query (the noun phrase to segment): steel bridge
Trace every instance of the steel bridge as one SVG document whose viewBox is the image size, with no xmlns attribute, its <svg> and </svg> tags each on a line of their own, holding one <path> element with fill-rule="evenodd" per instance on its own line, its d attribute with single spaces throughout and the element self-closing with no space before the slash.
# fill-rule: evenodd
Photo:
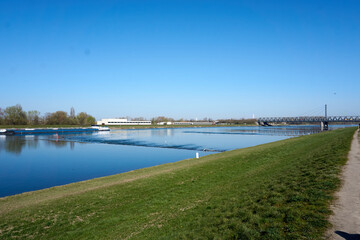
<svg viewBox="0 0 360 240">
<path fill-rule="evenodd" d="M 355 123 L 360 122 L 360 116 L 332 116 L 328 117 L 318 116 L 304 116 L 302 117 L 272 117 L 258 118 L 258 123 L 266 123 L 264 122 L 271 123 L 284 123 L 282 122 L 289 123 L 311 123 L 326 122 L 330 122 Z"/>
<path fill-rule="evenodd" d="M 332 122 L 335 123 L 360 123 L 360 116 L 332 116 L 328 117 L 320 116 L 303 116 L 301 117 L 270 117 L 258 118 L 257 121 L 258 124 L 264 126 L 271 126 L 272 123 L 288 123 L 292 124 L 311 123 L 320 123 L 321 125 L 321 129 L 323 130 L 327 130 L 328 128 L 328 124 Z"/>
</svg>

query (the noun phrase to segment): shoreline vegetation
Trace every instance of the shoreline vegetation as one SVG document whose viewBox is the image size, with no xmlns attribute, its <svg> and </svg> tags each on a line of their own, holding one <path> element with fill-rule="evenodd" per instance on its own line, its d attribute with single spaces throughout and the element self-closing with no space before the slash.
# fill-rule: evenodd
<svg viewBox="0 0 360 240">
<path fill-rule="evenodd" d="M 72 106 L 69 114 L 64 111 L 58 111 L 51 113 L 46 113 L 42 115 L 39 111 L 35 110 L 28 111 L 24 111 L 21 105 L 17 104 L 18 105 L 6 107 L 5 109 L 0 108 L 0 128 L 32 128 L 55 127 L 82 127 L 94 125 L 97 123 L 96 119 L 91 115 L 90 115 L 85 112 L 81 112 L 76 115 L 75 110 Z M 219 119 L 215 121 L 206 117 L 201 120 L 193 119 L 186 119 L 182 118 L 175 120 L 174 118 L 161 116 L 151 118 L 152 128 L 158 128 L 158 123 L 176 122 L 190 122 L 194 125 L 201 126 L 199 122 L 218 123 L 221 125 L 256 125 L 256 119 L 247 119 L 243 118 L 239 119 Z M 125 117 L 119 117 L 134 121 L 142 121 L 147 120 L 143 117 L 132 118 L 127 116 Z M 141 128 L 137 126 L 126 126 L 128 127 L 118 126 L 120 128 L 128 129 Z M 147 125 L 142 128 L 149 128 Z"/>
<path fill-rule="evenodd" d="M 138 129 L 145 128 L 143 129 L 154 128 L 180 128 L 199 127 L 224 127 L 245 126 L 258 126 L 256 125 L 249 125 L 251 124 L 246 125 L 238 124 L 216 125 L 198 125 L 194 124 L 196 125 L 102 125 L 100 126 L 105 126 L 110 128 L 111 129 Z M 66 128 L 90 127 L 92 125 L 40 125 L 42 126 L 36 125 L 0 125 L 0 129 L 6 129 L 4 128 L 10 129 L 31 128 Z"/>
<path fill-rule="evenodd" d="M 7 107 L 4 110 L 0 107 L 0 126 L 6 125 L 15 128 L 20 128 L 17 126 L 25 126 L 27 127 L 32 126 L 41 127 L 45 125 L 72 125 L 70 126 L 79 125 L 83 126 L 86 125 L 91 125 L 96 123 L 95 118 L 85 112 L 81 112 L 75 116 L 75 111 L 73 107 L 70 110 L 70 115 L 64 111 L 57 111 L 53 113 L 45 113 L 42 117 L 39 111 L 35 110 L 27 111 L 27 112 L 23 110 L 21 104 L 16 104 L 18 105 Z"/>
<path fill-rule="evenodd" d="M 355 128 L 351 127 L 298 137 L 253 147 L 204 156 L 198 159 L 190 159 L 129 172 L 12 196 L 0 198 L 0 239 L 20 238 L 25 239 L 111 239 L 230 239 L 321 239 L 329 225 L 330 205 L 334 193 L 340 185 L 339 175 L 342 167 L 346 162 Z"/>
</svg>

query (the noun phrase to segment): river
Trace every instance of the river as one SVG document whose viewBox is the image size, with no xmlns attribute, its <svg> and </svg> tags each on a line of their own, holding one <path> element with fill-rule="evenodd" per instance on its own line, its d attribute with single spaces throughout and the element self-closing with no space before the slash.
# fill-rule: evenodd
<svg viewBox="0 0 360 240">
<path fill-rule="evenodd" d="M 320 131 L 318 126 L 261 127 L 253 126 L 251 127 L 215 127 L 193 128 L 171 128 L 155 129 L 117 130 L 88 134 L 40 135 L 18 136 L 8 136 L 0 135 L 0 197 L 62 185 L 70 183 L 129 171 L 195 157 L 197 152 L 201 156 L 240 148 L 244 148 L 297 136 L 316 133 Z M 331 129 L 342 126 L 330 126 Z"/>
</svg>

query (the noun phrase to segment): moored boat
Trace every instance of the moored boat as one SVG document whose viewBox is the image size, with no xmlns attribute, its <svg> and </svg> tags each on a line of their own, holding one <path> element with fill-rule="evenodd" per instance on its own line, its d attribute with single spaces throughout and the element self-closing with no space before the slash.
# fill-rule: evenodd
<svg viewBox="0 0 360 240">
<path fill-rule="evenodd" d="M 96 125 L 92 125 L 91 128 L 97 129 L 99 131 L 110 131 L 110 129 L 111 128 L 102 126 Z"/>
</svg>

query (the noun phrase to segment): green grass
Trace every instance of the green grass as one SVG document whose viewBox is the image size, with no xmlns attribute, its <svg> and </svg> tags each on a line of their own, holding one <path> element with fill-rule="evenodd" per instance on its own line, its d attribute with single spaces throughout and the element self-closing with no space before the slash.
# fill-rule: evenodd
<svg viewBox="0 0 360 240">
<path fill-rule="evenodd" d="M 13 196 L 0 199 L 0 239 L 171 239 L 320 239 L 328 226 L 329 206 L 334 191 L 339 187 L 340 181 L 338 177 L 341 167 L 345 162 L 355 128 L 346 128 L 313 135 L 295 138 L 254 147 L 205 156 L 199 159 L 191 159 L 83 182 Z"/>
</svg>

